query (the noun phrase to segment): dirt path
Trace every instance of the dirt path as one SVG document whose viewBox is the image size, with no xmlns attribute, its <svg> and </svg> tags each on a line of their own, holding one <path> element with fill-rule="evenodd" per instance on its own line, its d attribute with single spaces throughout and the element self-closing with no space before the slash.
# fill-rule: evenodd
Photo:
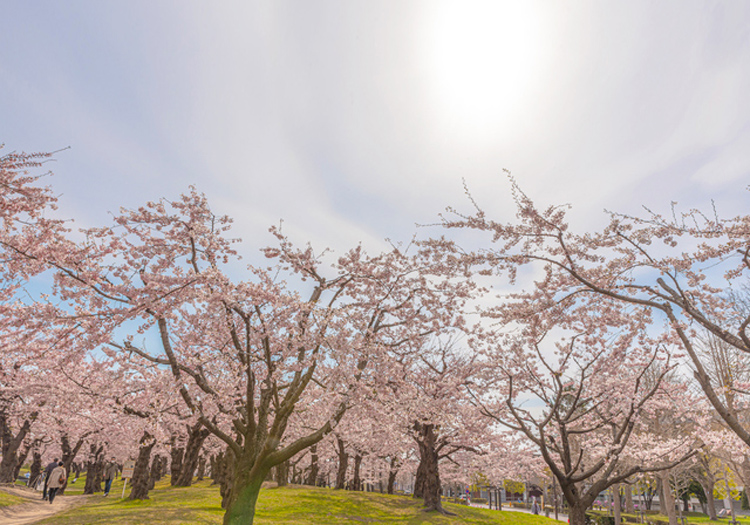
<svg viewBox="0 0 750 525">
<path fill-rule="evenodd" d="M 27 502 L 5 507 L 0 507 L 0 522 L 4 525 L 24 525 L 31 524 L 84 503 L 89 498 L 86 496 L 60 496 L 56 497 L 53 504 L 41 499 L 41 493 L 32 490 L 27 488 L 8 486 L 1 486 L 0 490 L 24 498 Z"/>
</svg>

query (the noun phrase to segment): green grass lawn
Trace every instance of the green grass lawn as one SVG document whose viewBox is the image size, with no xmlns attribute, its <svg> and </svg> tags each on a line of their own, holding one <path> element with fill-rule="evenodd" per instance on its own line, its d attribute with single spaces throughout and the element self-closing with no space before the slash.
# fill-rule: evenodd
<svg viewBox="0 0 750 525">
<path fill-rule="evenodd" d="M 723 523 L 730 523 L 732 518 L 719 518 L 718 520 L 714 521 L 709 520 L 708 516 L 702 513 L 684 512 L 683 515 L 688 523 L 692 525 L 720 525 Z M 661 523 L 668 524 L 668 518 L 664 515 L 653 513 L 646 514 L 646 519 L 656 523 Z M 738 516 L 737 523 L 740 523 L 744 525 L 750 525 L 750 517 L 742 516 Z M 635 515 L 622 513 L 623 518 L 626 516 L 637 518 Z M 593 511 L 593 513 L 606 515 L 606 512 L 597 511 Z"/>
<path fill-rule="evenodd" d="M 0 491 L 0 507 L 8 506 L 24 502 L 23 498 L 10 494 Z"/>
<path fill-rule="evenodd" d="M 261 490 L 255 522 L 260 525 L 293 525 L 308 524 L 349 525 L 355 523 L 427 525 L 468 524 L 479 525 L 551 525 L 558 522 L 539 516 L 514 512 L 500 512 L 449 504 L 445 506 L 457 516 L 443 516 L 421 510 L 421 502 L 410 497 L 297 486 Z M 113 488 L 109 498 L 104 498 L 101 494 L 92 496 L 86 504 L 71 511 L 40 522 L 45 525 L 138 525 L 144 524 L 179 525 L 217 524 L 221 522 L 224 512 L 221 508 L 218 487 L 209 487 L 210 481 L 201 482 L 189 488 L 171 488 L 167 481 L 161 481 L 151 493 L 151 500 L 132 502 L 118 498 L 121 493 Z"/>
</svg>

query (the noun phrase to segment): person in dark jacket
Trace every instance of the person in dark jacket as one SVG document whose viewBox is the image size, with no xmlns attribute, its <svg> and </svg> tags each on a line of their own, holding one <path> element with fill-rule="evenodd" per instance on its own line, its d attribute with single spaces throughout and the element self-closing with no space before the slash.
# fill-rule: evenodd
<svg viewBox="0 0 750 525">
<path fill-rule="evenodd" d="M 116 477 L 119 470 L 119 467 L 116 462 L 116 458 L 112 456 L 110 463 L 106 466 L 105 473 L 105 483 L 104 496 L 108 496 L 113 481 Z"/>
<path fill-rule="evenodd" d="M 58 465 L 58 458 L 56 458 L 47 465 L 44 471 L 44 477 L 43 500 L 48 500 L 48 487 L 50 476 L 52 472 Z"/>
</svg>

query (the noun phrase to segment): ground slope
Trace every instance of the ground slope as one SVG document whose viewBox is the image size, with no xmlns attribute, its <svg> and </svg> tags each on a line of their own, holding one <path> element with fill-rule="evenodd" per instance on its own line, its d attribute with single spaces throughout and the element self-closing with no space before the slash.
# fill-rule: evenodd
<svg viewBox="0 0 750 525">
<path fill-rule="evenodd" d="M 259 525 L 349 525 L 358 523 L 369 524 L 445 525 L 452 524 L 493 525 L 551 525 L 558 522 L 541 517 L 513 512 L 502 512 L 451 505 L 446 505 L 457 516 L 443 516 L 422 511 L 419 500 L 404 496 L 392 496 L 374 493 L 339 491 L 329 489 L 294 486 L 282 488 L 264 489 L 260 495 L 255 523 Z M 188 488 L 173 488 L 162 482 L 151 494 L 151 499 L 143 502 L 132 502 L 114 497 L 93 496 L 85 505 L 39 522 L 40 525 L 162 525 L 214 525 L 221 522 L 223 516 L 217 487 L 210 487 L 207 481 Z"/>
</svg>

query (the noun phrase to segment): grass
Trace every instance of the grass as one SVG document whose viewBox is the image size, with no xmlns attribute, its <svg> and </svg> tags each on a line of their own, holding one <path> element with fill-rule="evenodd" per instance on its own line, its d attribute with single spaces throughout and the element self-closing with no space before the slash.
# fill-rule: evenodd
<svg viewBox="0 0 750 525">
<path fill-rule="evenodd" d="M 701 513 L 691 512 L 683 512 L 683 517 L 685 517 L 688 524 L 693 525 L 720 525 L 723 523 L 731 523 L 731 518 L 719 518 L 715 521 L 711 521 L 707 515 Z M 650 520 L 659 523 L 668 524 L 668 518 L 664 515 L 656 513 L 648 513 L 646 516 L 647 521 Z M 750 517 L 746 516 L 738 516 L 737 523 L 745 525 L 750 525 Z M 623 519 L 626 515 L 637 519 L 636 515 L 622 513 Z M 592 513 L 606 515 L 606 512 L 598 511 L 592 511 Z"/>
<path fill-rule="evenodd" d="M 10 506 L 15 504 L 22 503 L 25 501 L 23 498 L 10 494 L 4 492 L 0 490 L 0 507 Z"/>
<path fill-rule="evenodd" d="M 410 497 L 373 493 L 338 491 L 330 489 L 294 486 L 281 488 L 262 489 L 258 502 L 255 523 L 259 525 L 298 525 L 309 524 L 348 525 L 359 523 L 384 524 L 431 525 L 466 524 L 475 525 L 551 525 L 557 522 L 544 517 L 515 512 L 501 512 L 449 504 L 445 507 L 457 516 L 445 516 L 421 511 L 421 502 Z M 119 498 L 120 493 L 113 488 L 109 498 L 93 495 L 86 504 L 70 511 L 39 522 L 40 525 L 137 525 L 148 524 L 171 525 L 221 524 L 224 512 L 221 508 L 218 487 L 209 487 L 210 481 L 200 482 L 189 488 L 170 488 L 168 481 L 161 481 L 150 494 L 151 499 L 133 502 Z"/>
</svg>

